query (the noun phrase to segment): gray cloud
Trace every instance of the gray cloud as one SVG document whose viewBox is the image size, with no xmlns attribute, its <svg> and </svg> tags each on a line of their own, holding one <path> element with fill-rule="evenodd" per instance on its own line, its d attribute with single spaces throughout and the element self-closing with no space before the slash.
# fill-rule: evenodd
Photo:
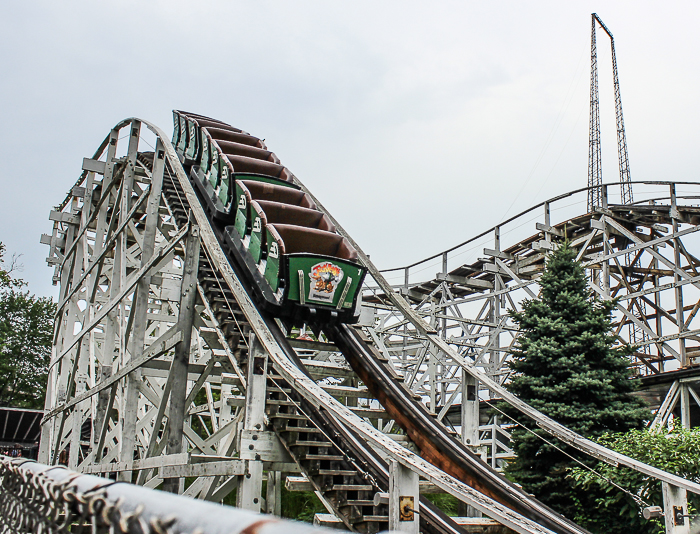
<svg viewBox="0 0 700 534">
<path fill-rule="evenodd" d="M 139 116 L 170 130 L 172 108 L 187 109 L 220 118 L 267 139 L 268 146 L 305 182 L 382 268 L 410 262 L 458 242 L 547 197 L 586 185 L 590 11 L 596 10 L 615 34 L 633 179 L 697 179 L 698 160 L 694 147 L 698 118 L 698 36 L 694 26 L 700 8 L 688 2 L 662 7 L 650 2 L 432 2 L 215 1 L 7 2 L 0 8 L 0 98 L 3 120 L 0 130 L 1 239 L 11 252 L 24 253 L 25 276 L 34 292 L 52 295 L 51 272 L 45 265 L 46 248 L 38 243 L 39 235 L 52 229 L 47 215 L 79 175 L 81 158 L 91 154 L 113 124 L 128 116 Z M 599 33 L 605 179 L 617 178 L 613 107 L 607 44 Z"/>
</svg>

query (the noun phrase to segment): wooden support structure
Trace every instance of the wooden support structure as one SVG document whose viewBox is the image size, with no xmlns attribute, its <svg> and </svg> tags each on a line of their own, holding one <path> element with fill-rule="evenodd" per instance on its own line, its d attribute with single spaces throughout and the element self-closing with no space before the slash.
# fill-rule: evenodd
<svg viewBox="0 0 700 534">
<path fill-rule="evenodd" d="M 243 422 L 243 430 L 250 432 L 252 442 L 258 442 L 264 429 L 264 414 L 267 383 L 267 355 L 255 336 L 251 335 L 249 340 L 247 384 Z M 261 455 L 255 452 L 255 443 L 249 443 L 247 448 L 255 454 L 248 459 L 246 473 L 240 479 L 237 496 L 237 506 L 252 511 L 260 511 L 263 476 L 263 464 Z"/>
<path fill-rule="evenodd" d="M 191 226 L 185 247 L 185 254 L 184 271 L 181 285 L 179 314 L 176 328 L 181 333 L 182 339 L 176 346 L 170 370 L 171 385 L 170 390 L 170 404 L 168 416 L 168 427 L 169 431 L 165 454 L 177 454 L 183 452 L 184 423 L 186 411 L 187 378 L 191 347 L 192 330 L 195 313 L 195 304 L 197 296 L 196 286 L 200 249 L 199 230 L 197 226 Z M 175 493 L 182 493 L 178 486 L 185 479 L 165 478 L 163 482 L 163 489 Z"/>
<path fill-rule="evenodd" d="M 687 494 L 686 490 L 672 485 L 662 481 L 663 500 L 664 518 L 666 534 L 690 534 L 690 519 L 688 515 Z"/>
<path fill-rule="evenodd" d="M 392 531 L 418 534 L 420 530 L 420 523 L 419 519 L 420 509 L 419 475 L 395 461 L 391 461 L 389 466 L 390 476 L 388 501 L 389 499 L 389 529 Z"/>
<path fill-rule="evenodd" d="M 50 246 L 49 261 L 60 289 L 39 458 L 49 464 L 64 462 L 81 472 L 116 474 L 119 479 L 219 503 L 236 489 L 238 506 L 279 515 L 284 473 L 304 474 L 305 489 L 343 497 L 360 517 L 341 517 L 336 499 L 323 500 L 344 524 L 371 532 L 379 524 L 399 531 L 419 532 L 419 487 L 450 493 L 468 505 L 464 515 L 493 517 L 520 533 L 541 533 L 539 526 L 466 487 L 417 455 L 413 444 L 360 380 L 336 346 L 318 332 L 275 324 L 287 339 L 274 337 L 267 317 L 258 311 L 212 230 L 172 144 L 152 124 L 131 118 L 114 127 L 94 156 L 83 160 L 84 173 L 63 204 L 52 213 L 53 231 L 41 240 Z M 479 403 L 507 397 L 508 360 L 519 331 L 506 310 L 518 310 L 523 299 L 537 297 L 537 282 L 550 251 L 567 238 L 588 272 L 592 289 L 603 299 L 615 299 L 616 332 L 621 341 L 632 341 L 630 331 L 641 333 L 641 347 L 631 363 L 637 375 L 650 375 L 695 365 L 700 347 L 700 265 L 690 243 L 700 229 L 700 210 L 671 183 L 650 184 L 658 193 L 652 202 L 621 206 L 612 203 L 602 185 L 602 204 L 592 213 L 555 219 L 569 204 L 586 199 L 585 189 L 549 200 L 449 250 L 399 271 L 399 295 L 362 254 L 370 268 L 359 329 L 372 342 L 378 358 L 434 416 L 498 470 L 511 455 L 506 418 L 488 416 Z M 387 502 L 373 503 L 379 482 L 362 471 L 364 464 L 339 444 L 341 429 L 330 430 L 312 417 L 320 413 L 352 430 L 390 465 Z M 698 400 L 691 384 L 680 380 L 659 403 L 656 429 L 669 422 L 680 402 L 680 423 L 689 428 Z M 547 430 L 613 462 L 619 458 L 582 441 L 527 406 L 518 406 Z M 685 506 L 679 492 L 696 487 L 636 464 L 632 467 L 672 484 L 665 490 L 671 506 Z M 305 373 L 287 356 L 287 342 L 304 365 Z M 442 268 L 435 278 L 425 281 L 424 270 Z M 268 488 L 263 500 L 262 485 L 266 475 Z"/>
</svg>

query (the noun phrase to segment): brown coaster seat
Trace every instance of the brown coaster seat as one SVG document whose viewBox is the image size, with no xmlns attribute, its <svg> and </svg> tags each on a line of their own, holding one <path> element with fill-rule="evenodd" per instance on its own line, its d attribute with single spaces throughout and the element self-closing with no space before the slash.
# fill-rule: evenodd
<svg viewBox="0 0 700 534">
<path fill-rule="evenodd" d="M 242 130 L 233 127 L 221 122 L 207 119 L 193 118 L 192 116 L 191 120 L 195 120 L 200 128 L 217 128 L 231 131 L 233 132 L 242 133 Z"/>
<path fill-rule="evenodd" d="M 285 167 L 279 164 L 274 163 L 244 156 L 225 155 L 232 168 L 234 174 L 243 173 L 259 174 L 268 176 L 291 182 L 292 176 L 289 170 Z"/>
<path fill-rule="evenodd" d="M 264 149 L 266 148 L 263 142 L 258 138 L 244 133 L 236 132 L 218 127 L 207 127 L 206 129 L 212 139 L 216 140 L 217 142 L 224 141 L 229 141 Z"/>
<path fill-rule="evenodd" d="M 336 229 L 326 214 L 314 209 L 277 202 L 261 200 L 254 200 L 251 204 L 253 208 L 261 217 L 264 227 L 268 224 L 282 224 L 306 227 L 321 230 L 328 232 L 335 233 Z"/>
<path fill-rule="evenodd" d="M 222 153 L 228 156 L 243 156 L 271 162 L 276 164 L 280 163 L 276 155 L 270 151 L 244 144 L 229 141 L 217 140 L 217 143 Z"/>
<path fill-rule="evenodd" d="M 239 180 L 248 192 L 250 196 L 249 200 L 266 201 L 281 203 L 315 210 L 317 207 L 309 195 L 299 189 L 252 180 Z"/>
<path fill-rule="evenodd" d="M 219 123 L 222 127 L 231 128 L 231 126 L 223 121 L 213 118 L 193 113 L 181 111 L 178 111 L 178 113 L 184 116 L 198 121 L 201 120 L 209 121 L 215 123 Z"/>
<path fill-rule="evenodd" d="M 278 243 L 280 250 L 280 255 L 300 253 L 315 254 L 334 257 L 355 262 L 358 256 L 356 250 L 352 247 L 347 239 L 338 234 L 316 229 L 284 224 L 268 224 L 267 229 Z"/>
</svg>

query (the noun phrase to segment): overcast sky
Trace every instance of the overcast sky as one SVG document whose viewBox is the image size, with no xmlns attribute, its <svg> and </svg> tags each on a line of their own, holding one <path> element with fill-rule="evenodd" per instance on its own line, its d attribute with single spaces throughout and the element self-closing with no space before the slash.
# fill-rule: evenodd
<svg viewBox="0 0 700 534">
<path fill-rule="evenodd" d="M 565 2 L 251 1 L 31 1 L 0 4 L 0 104 L 3 113 L 0 129 L 0 239 L 11 253 L 23 254 L 24 277 L 33 293 L 55 295 L 45 258 L 49 248 L 39 244 L 40 234 L 52 231 L 48 215 L 78 177 L 83 157 L 91 155 L 113 125 L 129 115 L 147 119 L 171 133 L 173 107 L 219 118 L 260 137 L 319 198 L 381 268 L 400 266 L 446 248 L 541 200 L 587 184 L 590 13 L 596 11 L 615 36 L 633 180 L 656 179 L 698 180 L 699 68 L 698 2 Z M 613 182 L 617 177 L 613 95 L 608 42 L 598 30 L 604 179 Z"/>
</svg>

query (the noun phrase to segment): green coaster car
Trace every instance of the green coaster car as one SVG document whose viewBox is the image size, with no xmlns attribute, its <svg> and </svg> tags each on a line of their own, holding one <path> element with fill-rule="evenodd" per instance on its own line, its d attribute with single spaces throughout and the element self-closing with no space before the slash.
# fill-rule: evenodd
<svg viewBox="0 0 700 534">
<path fill-rule="evenodd" d="M 357 253 L 348 240 L 339 234 L 328 216 L 319 210 L 312 198 L 296 184 L 293 176 L 266 147 L 263 141 L 219 121 L 185 112 L 174 111 L 175 128 L 173 142 L 200 197 L 220 240 L 229 253 L 232 264 L 248 283 L 254 297 L 265 310 L 293 324 L 340 322 L 356 322 L 359 317 L 359 301 L 366 268 L 359 263 Z"/>
</svg>

